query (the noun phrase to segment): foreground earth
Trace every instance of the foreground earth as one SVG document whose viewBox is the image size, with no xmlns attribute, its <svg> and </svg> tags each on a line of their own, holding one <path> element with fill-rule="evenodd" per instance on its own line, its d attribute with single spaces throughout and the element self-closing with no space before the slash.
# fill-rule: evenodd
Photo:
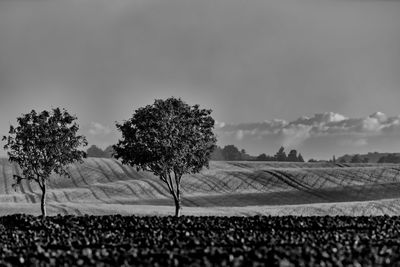
<svg viewBox="0 0 400 267">
<path fill-rule="evenodd" d="M 44 219 L 28 215 L 8 215 L 0 218 L 0 266 L 24 265 L 29 266 L 201 266 L 391 266 L 400 264 L 400 217 L 379 216 L 373 217 L 318 216 L 314 217 L 297 217 L 293 216 L 271 217 L 262 216 L 248 217 L 213 217 L 185 216 L 178 218 L 165 216 L 159 217 L 115 216 L 57 216 Z"/>
<path fill-rule="evenodd" d="M 301 215 L 305 216 L 318 215 L 400 215 L 400 166 L 395 164 L 358 164 L 263 162 L 211 162 L 209 169 L 204 169 L 200 174 L 184 176 L 182 180 L 183 198 L 183 215 L 245 216 L 260 215 Z M 51 176 L 47 198 L 49 215 L 65 214 L 82 215 L 86 214 L 99 215 L 113 214 L 132 215 L 169 215 L 174 213 L 173 202 L 166 187 L 158 178 L 147 172 L 140 172 L 113 159 L 88 158 L 81 164 L 74 164 L 69 167 L 70 178 Z M 5 159 L 0 159 L 0 215 L 19 213 L 40 215 L 40 190 L 36 184 L 24 182 L 13 188 L 13 175 L 22 173 L 15 164 L 11 164 Z"/>
</svg>

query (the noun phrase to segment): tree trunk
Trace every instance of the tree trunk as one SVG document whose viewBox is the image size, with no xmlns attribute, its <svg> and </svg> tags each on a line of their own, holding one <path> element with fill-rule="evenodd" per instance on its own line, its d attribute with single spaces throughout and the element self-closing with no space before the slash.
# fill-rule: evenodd
<svg viewBox="0 0 400 267">
<path fill-rule="evenodd" d="M 180 216 L 181 204 L 180 197 L 177 197 L 177 199 L 175 199 L 175 217 L 179 217 Z"/>
<path fill-rule="evenodd" d="M 44 180 L 43 185 L 44 186 L 40 189 L 42 189 L 41 204 L 41 209 L 43 219 L 47 215 L 46 208 L 46 184 Z"/>
</svg>

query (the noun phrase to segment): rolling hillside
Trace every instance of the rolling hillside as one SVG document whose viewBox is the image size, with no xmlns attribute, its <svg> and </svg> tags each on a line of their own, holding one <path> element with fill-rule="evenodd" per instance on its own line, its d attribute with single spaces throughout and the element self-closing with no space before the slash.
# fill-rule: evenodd
<svg viewBox="0 0 400 267">
<path fill-rule="evenodd" d="M 199 174 L 186 176 L 182 179 L 183 197 L 183 214 L 219 214 L 223 215 L 272 214 L 276 215 L 291 214 L 314 215 L 337 214 L 400 214 L 400 166 L 392 164 L 353 164 L 266 162 L 211 162 L 210 167 Z M 51 177 L 48 193 L 48 210 L 50 214 L 85 214 L 105 214 L 112 213 L 133 214 L 172 214 L 173 203 L 164 184 L 156 177 L 149 173 L 139 172 L 113 159 L 87 158 L 84 163 L 70 166 L 71 179 L 55 176 Z M 0 214 L 23 212 L 39 214 L 40 191 L 36 184 L 24 182 L 14 189 L 12 175 L 20 173 L 19 168 L 4 159 L 0 159 Z"/>
</svg>

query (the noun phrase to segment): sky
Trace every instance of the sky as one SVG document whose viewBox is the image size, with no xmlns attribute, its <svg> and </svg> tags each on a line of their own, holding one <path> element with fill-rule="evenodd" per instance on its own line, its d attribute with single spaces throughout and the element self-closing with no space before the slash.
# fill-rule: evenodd
<svg viewBox="0 0 400 267">
<path fill-rule="evenodd" d="M 371 151 L 400 152 L 400 30 L 400 0 L 221 0 L 217 1 L 205 0 L 84 0 L 37 0 L 0 1 L 0 135 L 7 134 L 10 124 L 15 125 L 17 117 L 34 109 L 39 111 L 61 106 L 77 116 L 82 131 L 91 143 L 103 148 L 116 142 L 120 135 L 115 129 L 115 122 L 128 119 L 137 108 L 171 96 L 179 97 L 188 103 L 212 109 L 219 145 L 234 144 L 254 155 L 275 153 L 281 145 L 300 150 L 305 157 L 327 158 L 336 155 L 360 153 Z"/>
</svg>

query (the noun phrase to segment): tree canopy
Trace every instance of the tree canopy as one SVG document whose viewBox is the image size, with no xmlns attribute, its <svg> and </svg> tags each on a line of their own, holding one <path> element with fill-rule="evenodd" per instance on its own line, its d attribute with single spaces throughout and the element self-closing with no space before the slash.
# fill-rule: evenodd
<svg viewBox="0 0 400 267">
<path fill-rule="evenodd" d="M 154 104 L 143 107 L 136 110 L 131 118 L 125 122 L 116 124 L 117 128 L 122 134 L 122 138 L 113 147 L 115 151 L 115 157 L 122 160 L 122 163 L 134 166 L 139 170 L 149 171 L 160 177 L 161 180 L 166 183 L 170 192 L 174 199 L 176 207 L 176 216 L 179 216 L 180 202 L 180 182 L 183 175 L 189 173 L 197 173 L 204 167 L 208 167 L 210 156 L 214 148 L 216 142 L 216 138 L 213 132 L 214 120 L 210 115 L 212 110 L 204 109 L 200 109 L 199 105 L 190 106 L 180 99 L 174 98 L 169 98 L 165 100 L 155 100 Z"/>
<path fill-rule="evenodd" d="M 34 110 L 17 118 L 18 126 L 10 126 L 9 136 L 4 136 L 2 140 L 7 142 L 4 147 L 8 152 L 9 161 L 17 163 L 22 170 L 22 176 L 16 175 L 13 176 L 17 184 L 24 180 L 37 182 L 42 191 L 42 215 L 46 216 L 45 203 L 46 183 L 52 172 L 62 176 L 69 176 L 66 166 L 76 161 L 81 161 L 86 154 L 78 148 L 87 145 L 85 137 L 77 134 L 79 127 L 75 121 L 77 118 L 66 111 L 56 108 L 49 112 L 45 110 L 39 113 Z"/>
</svg>

